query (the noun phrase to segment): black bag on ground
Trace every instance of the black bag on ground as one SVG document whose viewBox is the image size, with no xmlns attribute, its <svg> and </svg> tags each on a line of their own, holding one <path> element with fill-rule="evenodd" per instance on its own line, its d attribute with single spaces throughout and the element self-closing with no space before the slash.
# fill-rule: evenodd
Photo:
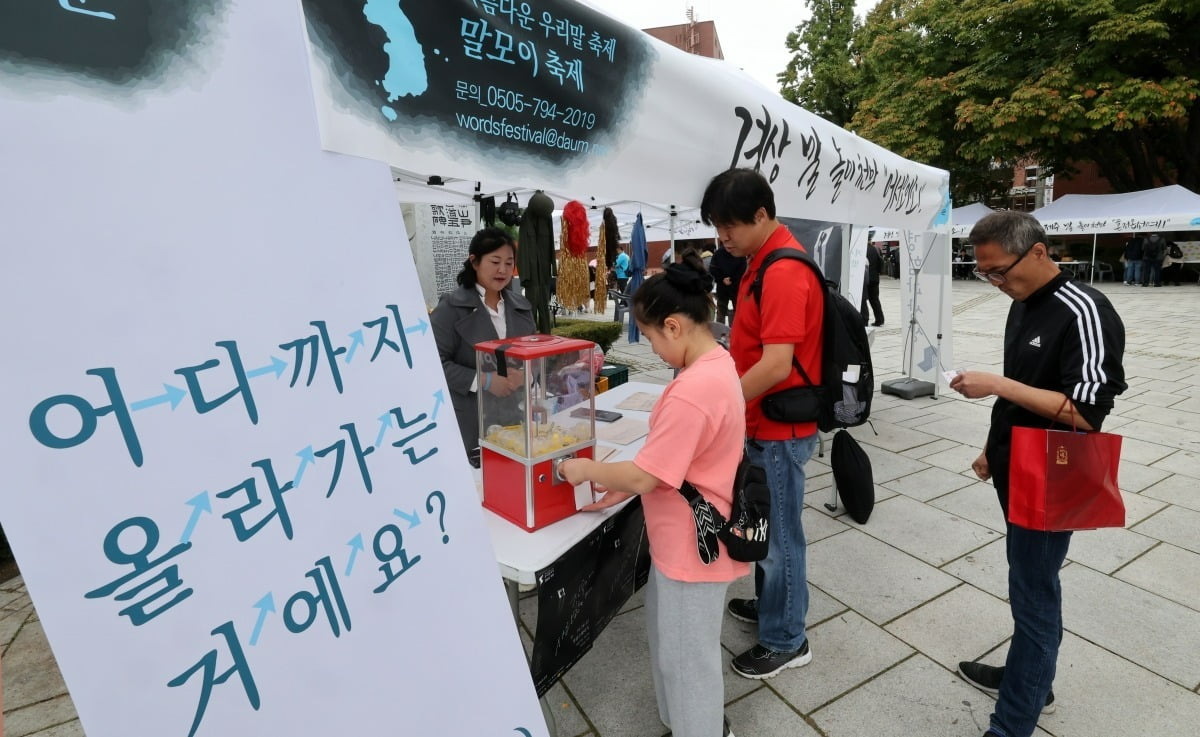
<svg viewBox="0 0 1200 737">
<path fill-rule="evenodd" d="M 732 559 L 745 562 L 755 562 L 766 558 L 769 540 L 770 493 L 767 483 L 765 469 L 751 462 L 745 452 L 735 475 L 730 519 L 726 520 L 711 503 L 706 500 L 693 485 L 685 481 L 679 490 L 690 506 L 697 530 L 698 553 L 703 563 L 708 564 L 719 557 L 718 539 L 724 543 Z"/>
<path fill-rule="evenodd" d="M 860 425 L 868 420 L 874 389 L 873 367 L 866 325 L 858 306 L 852 305 L 839 291 L 836 283 L 824 278 L 819 266 L 800 250 L 785 247 L 767 254 L 748 291 L 761 306 L 762 281 L 767 268 L 777 260 L 787 258 L 801 261 L 813 271 L 822 287 L 824 308 L 822 327 L 823 343 L 820 384 L 814 384 L 793 354 L 793 364 L 808 386 L 795 387 L 767 395 L 762 400 L 761 406 L 766 417 L 779 422 L 816 422 L 822 432 Z"/>
<path fill-rule="evenodd" d="M 873 474 L 870 458 L 848 431 L 840 430 L 833 437 L 830 462 L 835 483 L 843 505 L 853 520 L 860 524 L 866 524 L 872 512 L 875 500 Z"/>
</svg>

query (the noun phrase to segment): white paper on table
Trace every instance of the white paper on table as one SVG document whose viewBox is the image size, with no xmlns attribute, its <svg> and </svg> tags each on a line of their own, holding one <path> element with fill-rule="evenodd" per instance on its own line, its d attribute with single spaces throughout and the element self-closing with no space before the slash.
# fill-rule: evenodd
<svg viewBox="0 0 1200 737">
<path fill-rule="evenodd" d="M 601 462 L 606 460 L 618 452 L 617 448 L 610 446 L 602 446 L 596 445 L 594 452 L 594 460 Z"/>
<path fill-rule="evenodd" d="M 648 411 L 652 410 L 655 403 L 657 402 L 658 396 L 647 392 L 637 392 L 622 400 L 616 406 L 617 409 L 621 409 L 641 411 Z"/>
<path fill-rule="evenodd" d="M 623 419 L 597 427 L 596 434 L 597 439 L 622 445 L 626 445 L 648 434 L 648 422 L 632 418 L 623 418 Z"/>
</svg>

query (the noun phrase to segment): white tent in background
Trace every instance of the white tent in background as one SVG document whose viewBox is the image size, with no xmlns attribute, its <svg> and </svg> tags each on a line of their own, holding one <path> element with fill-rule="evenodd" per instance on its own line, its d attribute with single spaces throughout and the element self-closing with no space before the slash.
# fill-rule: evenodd
<svg viewBox="0 0 1200 737">
<path fill-rule="evenodd" d="M 981 203 L 973 203 L 953 209 L 951 217 L 952 229 L 952 237 L 957 238 L 966 237 L 975 223 L 995 210 Z"/>
<path fill-rule="evenodd" d="M 1194 230 L 1200 228 L 1200 195 L 1178 185 L 1167 186 L 1134 192 L 1102 195 L 1065 195 L 1051 204 L 1032 212 L 1049 235 L 1062 235 Z"/>
<path fill-rule="evenodd" d="M 951 211 L 952 237 L 958 238 L 967 236 L 972 226 L 980 219 L 995 210 L 981 203 L 972 203 L 961 207 L 955 208 Z M 874 228 L 871 242 L 885 242 L 900 240 L 900 230 L 895 228 Z"/>
<path fill-rule="evenodd" d="M 1033 216 L 1039 220 L 1048 235 L 1093 235 L 1092 264 L 1096 261 L 1096 243 L 1098 234 L 1164 232 L 1200 229 L 1200 195 L 1177 184 L 1135 192 L 1101 195 L 1065 195 L 1051 204 L 1032 212 Z"/>
</svg>

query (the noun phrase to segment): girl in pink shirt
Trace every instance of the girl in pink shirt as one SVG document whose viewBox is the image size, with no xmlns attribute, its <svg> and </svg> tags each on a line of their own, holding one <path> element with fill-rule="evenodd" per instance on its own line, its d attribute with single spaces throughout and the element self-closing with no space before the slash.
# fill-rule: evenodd
<svg viewBox="0 0 1200 737">
<path fill-rule="evenodd" d="M 651 412 L 647 442 L 632 461 L 606 463 L 577 458 L 561 463 L 561 474 L 574 485 L 590 480 L 608 489 L 602 501 L 584 509 L 601 509 L 621 502 L 636 494 L 642 495 L 652 564 L 646 595 L 647 627 L 655 689 L 661 719 L 677 737 L 732 737 L 723 715 L 723 685 L 720 634 L 725 596 L 729 582 L 749 572 L 749 564 L 732 560 L 721 543 L 719 556 L 709 564 L 702 563 L 697 548 L 696 527 L 689 505 L 677 489 L 687 479 L 726 519 L 730 516 L 734 476 L 742 455 L 745 432 L 745 408 L 739 381 L 731 355 L 714 341 L 708 324 L 713 313 L 712 282 L 697 256 L 668 268 L 647 280 L 633 297 L 633 316 L 657 355 L 681 372 L 665 389 Z"/>
</svg>

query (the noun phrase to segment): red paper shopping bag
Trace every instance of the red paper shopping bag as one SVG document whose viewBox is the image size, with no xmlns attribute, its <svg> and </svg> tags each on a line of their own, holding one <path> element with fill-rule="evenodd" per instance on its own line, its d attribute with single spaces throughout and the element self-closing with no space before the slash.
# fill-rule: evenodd
<svg viewBox="0 0 1200 737">
<path fill-rule="evenodd" d="M 1013 427 L 1010 465 L 1009 494 L 1009 522 L 1029 529 L 1051 531 L 1064 531 L 1125 526 L 1125 510 L 1118 486 L 1118 467 L 1122 440 L 1121 436 L 1097 432 L 1088 433 L 1023 427 Z"/>
</svg>

